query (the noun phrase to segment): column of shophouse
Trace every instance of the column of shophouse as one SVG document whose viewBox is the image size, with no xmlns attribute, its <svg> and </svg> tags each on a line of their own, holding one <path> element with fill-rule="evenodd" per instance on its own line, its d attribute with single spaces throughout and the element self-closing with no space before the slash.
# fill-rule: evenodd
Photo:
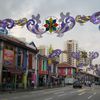
<svg viewBox="0 0 100 100">
<path fill-rule="evenodd" d="M 3 44 L 0 40 L 0 86 L 1 88 L 2 78 L 2 64 L 3 58 L 2 60 L 3 52 Z"/>
<path fill-rule="evenodd" d="M 26 49 L 28 48 L 24 48 L 12 45 L 11 44 L 2 42 L 2 50 L 0 52 L 0 59 L 2 59 L 2 63 L 3 62 L 1 66 L 0 64 L 1 71 L 0 76 L 2 76 L 1 79 L 1 83 L 4 89 L 5 88 L 9 88 L 14 89 L 23 88 L 32 87 L 31 81 L 34 80 L 34 84 L 35 84 L 36 78 L 35 67 L 36 69 L 35 60 L 35 54 L 37 53 L 33 53 L 34 49 L 32 52 L 32 50 L 30 51 Z"/>
</svg>

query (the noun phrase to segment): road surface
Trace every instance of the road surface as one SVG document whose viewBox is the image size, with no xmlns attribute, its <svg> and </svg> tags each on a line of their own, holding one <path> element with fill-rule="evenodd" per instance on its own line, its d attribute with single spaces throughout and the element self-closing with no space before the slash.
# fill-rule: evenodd
<svg viewBox="0 0 100 100">
<path fill-rule="evenodd" d="M 0 100 L 100 100 L 100 86 L 89 87 L 85 87 L 81 89 L 73 89 L 72 86 L 65 86 L 67 87 L 55 88 L 42 90 L 32 91 L 27 92 L 23 92 L 9 93 L 3 94 L 1 95 L 0 93 Z"/>
</svg>

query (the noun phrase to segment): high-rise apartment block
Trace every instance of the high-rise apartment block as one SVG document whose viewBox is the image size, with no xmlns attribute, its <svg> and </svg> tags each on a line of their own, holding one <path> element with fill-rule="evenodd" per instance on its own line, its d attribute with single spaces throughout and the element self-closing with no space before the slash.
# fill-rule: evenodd
<svg viewBox="0 0 100 100">
<path fill-rule="evenodd" d="M 67 40 L 67 48 L 66 46 L 67 52 L 67 63 L 70 65 L 75 67 L 76 65 L 76 58 L 75 60 L 72 56 L 72 52 L 77 52 L 78 50 L 78 45 L 76 41 L 74 40 Z"/>
</svg>

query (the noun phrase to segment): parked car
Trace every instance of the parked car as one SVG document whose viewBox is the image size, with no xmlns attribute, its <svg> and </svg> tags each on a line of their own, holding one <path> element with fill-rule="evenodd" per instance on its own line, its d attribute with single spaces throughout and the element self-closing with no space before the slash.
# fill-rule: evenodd
<svg viewBox="0 0 100 100">
<path fill-rule="evenodd" d="M 73 88 L 82 88 L 82 82 L 80 81 L 75 81 L 73 84 Z"/>
<path fill-rule="evenodd" d="M 97 82 L 96 80 L 95 85 L 100 85 L 100 82 L 98 80 Z"/>
</svg>

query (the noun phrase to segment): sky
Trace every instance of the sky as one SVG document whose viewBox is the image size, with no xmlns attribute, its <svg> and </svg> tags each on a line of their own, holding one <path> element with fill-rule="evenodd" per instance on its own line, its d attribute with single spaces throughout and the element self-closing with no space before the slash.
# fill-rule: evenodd
<svg viewBox="0 0 100 100">
<path fill-rule="evenodd" d="M 16 20 L 22 18 L 27 17 L 25 18 L 30 19 L 34 13 L 34 15 L 37 15 L 38 13 L 40 14 L 40 18 L 43 24 L 45 21 L 45 19 L 51 16 L 53 16 L 59 19 L 60 17 L 60 13 L 63 12 L 64 14 L 68 12 L 70 12 L 70 15 L 74 17 L 74 18 L 78 15 L 87 15 L 85 16 L 91 15 L 96 12 L 100 11 L 100 0 L 0 0 L 0 20 L 7 18 L 11 18 Z M 17 26 L 10 30 L 9 29 L 10 34 L 16 37 L 20 38 L 24 38 L 26 39 L 26 43 L 27 42 L 35 41 L 33 42 L 37 45 L 35 46 L 43 45 L 50 46 L 51 43 L 54 49 L 59 49 L 64 50 L 65 48 L 65 42 L 68 40 L 75 40 L 78 42 L 79 46 L 79 48 L 89 51 L 96 51 L 100 53 L 100 31 L 98 27 L 98 25 L 95 25 L 89 22 L 87 22 L 82 27 L 78 22 L 74 27 L 74 28 L 64 34 L 64 36 L 60 38 L 54 33 L 50 34 L 48 32 L 44 34 L 42 38 L 37 38 L 35 34 L 32 33 L 27 30 L 26 26 L 22 27 L 19 27 Z M 99 63 L 99 58 L 98 61 Z"/>
</svg>

